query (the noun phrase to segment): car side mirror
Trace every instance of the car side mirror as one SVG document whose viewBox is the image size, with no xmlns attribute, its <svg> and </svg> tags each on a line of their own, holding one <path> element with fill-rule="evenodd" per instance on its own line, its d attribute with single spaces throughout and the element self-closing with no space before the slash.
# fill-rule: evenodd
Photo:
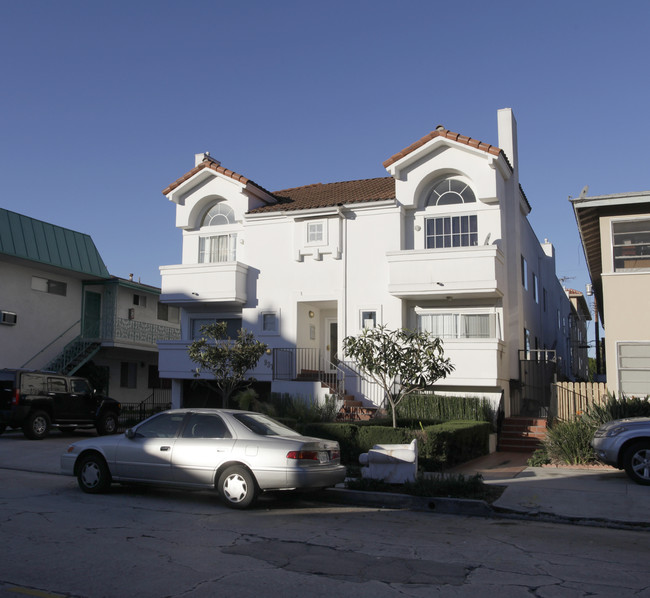
<svg viewBox="0 0 650 598">
<path fill-rule="evenodd" d="M 128 428 L 125 432 L 125 436 L 130 439 L 133 439 L 136 435 L 136 434 L 133 428 Z"/>
</svg>

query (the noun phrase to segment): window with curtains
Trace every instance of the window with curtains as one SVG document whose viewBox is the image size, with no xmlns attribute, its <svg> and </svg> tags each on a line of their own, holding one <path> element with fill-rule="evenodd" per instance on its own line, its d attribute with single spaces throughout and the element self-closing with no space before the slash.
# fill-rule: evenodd
<svg viewBox="0 0 650 598">
<path fill-rule="evenodd" d="M 236 253 L 237 233 L 231 233 L 229 234 L 217 235 L 201 237 L 199 241 L 199 263 L 231 262 L 236 261 Z"/>
<path fill-rule="evenodd" d="M 479 313 L 469 312 L 431 311 L 421 311 L 417 314 L 418 330 L 429 333 L 436 337 L 444 339 L 476 339 L 480 338 L 491 339 L 500 338 L 500 328 L 498 314 L 494 311 L 487 311 Z"/>
</svg>

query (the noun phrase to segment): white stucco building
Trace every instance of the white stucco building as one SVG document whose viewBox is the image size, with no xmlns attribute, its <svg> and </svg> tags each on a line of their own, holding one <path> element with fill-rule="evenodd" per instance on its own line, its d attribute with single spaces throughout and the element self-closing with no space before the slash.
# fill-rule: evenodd
<svg viewBox="0 0 650 598">
<path fill-rule="evenodd" d="M 200 325 L 215 319 L 230 320 L 233 330 L 243 325 L 273 349 L 258 365 L 254 377 L 270 384 L 273 390 L 305 395 L 323 392 L 308 374 L 334 371 L 340 387 L 369 405 L 383 401 L 358 376 L 341 351 L 343 337 L 358 334 L 366 326 L 421 328 L 443 338 L 445 354 L 456 367 L 452 375 L 435 385 L 440 390 L 486 396 L 502 404 L 507 415 L 520 410 L 527 391 L 519 361 L 557 359 L 559 374 L 570 376 L 568 321 L 572 306 L 556 276 L 554 249 L 549 242 L 540 243 L 527 219 L 531 207 L 518 182 L 516 123 L 510 108 L 498 111 L 499 148 L 440 127 L 383 162 L 389 176 L 381 178 L 313 185 L 272 192 L 225 167 L 207 154 L 196 155 L 195 167 L 169 185 L 162 193 L 176 205 L 176 225 L 183 233 L 182 264 L 162 266 L 162 302 L 181 307 L 182 340 L 159 343 L 161 376 L 173 379 L 173 404 L 182 405 L 190 393 L 193 366 L 187 357 L 187 345 L 197 335 Z"/>
</svg>

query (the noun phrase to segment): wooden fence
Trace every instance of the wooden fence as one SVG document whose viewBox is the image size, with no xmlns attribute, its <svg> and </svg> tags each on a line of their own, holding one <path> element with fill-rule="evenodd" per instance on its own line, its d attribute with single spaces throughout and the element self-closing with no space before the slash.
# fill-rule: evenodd
<svg viewBox="0 0 650 598">
<path fill-rule="evenodd" d="M 576 415 L 584 413 L 587 407 L 593 404 L 599 405 L 605 403 L 608 397 L 607 392 L 607 387 L 605 383 L 583 383 L 561 382 L 552 385 L 551 411 L 552 415 L 562 420 L 570 419 Z"/>
</svg>

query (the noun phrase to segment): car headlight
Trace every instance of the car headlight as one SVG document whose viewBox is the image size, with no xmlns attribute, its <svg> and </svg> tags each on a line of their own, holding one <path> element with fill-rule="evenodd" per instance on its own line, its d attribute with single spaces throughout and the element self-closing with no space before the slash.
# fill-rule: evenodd
<svg viewBox="0 0 650 598">
<path fill-rule="evenodd" d="M 624 426 L 618 426 L 608 430 L 605 435 L 607 437 L 614 437 L 627 430 L 628 429 Z"/>
</svg>

